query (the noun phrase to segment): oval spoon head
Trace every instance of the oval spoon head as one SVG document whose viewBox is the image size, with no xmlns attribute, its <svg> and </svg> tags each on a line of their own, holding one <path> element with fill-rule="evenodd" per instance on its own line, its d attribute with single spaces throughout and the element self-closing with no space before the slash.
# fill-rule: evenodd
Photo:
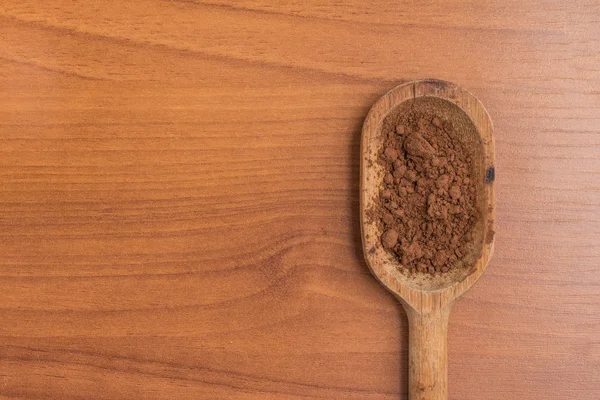
<svg viewBox="0 0 600 400">
<path fill-rule="evenodd" d="M 494 184 L 494 149 L 493 126 L 488 114 L 478 99 L 465 90 L 451 83 L 437 80 L 419 80 L 400 85 L 386 94 L 373 105 L 363 125 L 361 144 L 361 221 L 363 249 L 368 266 L 379 281 L 404 302 L 420 312 L 444 307 L 468 290 L 484 271 L 492 254 L 494 245 L 495 207 Z M 380 238 L 382 233 L 381 223 L 370 216 L 370 210 L 377 208 L 377 200 L 383 184 L 384 168 L 378 160 L 383 144 L 382 127 L 385 119 L 397 112 L 401 113 L 421 109 L 432 109 L 441 118 L 452 121 L 462 141 L 469 150 L 472 161 L 472 175 L 476 183 L 476 198 L 479 217 L 473 231 L 473 250 L 457 265 L 448 272 L 434 275 L 418 272 L 408 272 L 400 263 L 397 256 L 383 247 Z"/>
</svg>

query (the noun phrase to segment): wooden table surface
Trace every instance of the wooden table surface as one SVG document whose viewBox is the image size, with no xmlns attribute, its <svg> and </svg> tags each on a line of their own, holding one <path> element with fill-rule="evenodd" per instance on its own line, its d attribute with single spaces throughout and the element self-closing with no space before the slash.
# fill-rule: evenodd
<svg viewBox="0 0 600 400">
<path fill-rule="evenodd" d="M 316 1 L 216 0 L 41 1 L 5 0 L 0 3 L 0 399 L 407 399 L 407 322 L 402 308 L 370 275 L 360 251 L 358 200 L 360 126 L 371 104 L 393 86 L 410 79 L 432 77 L 452 81 L 470 90 L 485 104 L 495 124 L 497 167 L 497 231 L 495 256 L 481 280 L 454 306 L 449 329 L 449 390 L 451 399 L 599 399 L 600 391 L 600 6 L 597 0 L 585 2 L 496 0 L 487 2 Z"/>
</svg>

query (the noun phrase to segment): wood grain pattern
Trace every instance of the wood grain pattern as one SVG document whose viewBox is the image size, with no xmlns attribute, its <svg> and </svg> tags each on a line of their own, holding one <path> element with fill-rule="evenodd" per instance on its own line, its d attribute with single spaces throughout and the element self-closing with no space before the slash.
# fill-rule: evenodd
<svg viewBox="0 0 600 400">
<path fill-rule="evenodd" d="M 0 399 L 406 399 L 408 326 L 404 312 L 368 272 L 360 248 L 358 197 L 360 128 L 371 104 L 393 86 L 416 78 L 437 77 L 467 88 L 485 104 L 495 124 L 497 172 L 497 227 L 495 256 L 481 279 L 453 309 L 449 332 L 449 399 L 596 399 L 600 397 L 600 60 L 600 7 L 596 1 L 558 2 L 489 1 L 403 3 L 388 1 L 305 2 L 158 0 L 119 1 L 7 0 L 0 2 Z"/>
</svg>

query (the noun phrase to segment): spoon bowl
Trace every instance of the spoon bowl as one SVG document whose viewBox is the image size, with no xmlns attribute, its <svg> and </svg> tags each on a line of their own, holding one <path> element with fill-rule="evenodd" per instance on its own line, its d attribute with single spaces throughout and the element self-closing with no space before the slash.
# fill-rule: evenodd
<svg viewBox="0 0 600 400">
<path fill-rule="evenodd" d="M 377 279 L 401 301 L 407 313 L 409 324 L 409 400 L 447 400 L 447 328 L 449 313 L 454 301 L 468 290 L 484 272 L 494 248 L 495 211 L 494 180 L 495 176 L 493 126 L 488 114 L 479 100 L 467 91 L 451 83 L 438 80 L 419 80 L 400 85 L 388 92 L 373 105 L 363 124 L 361 144 L 361 170 L 360 197 L 362 241 L 366 262 Z M 407 272 L 396 257 L 384 248 L 380 240 L 382 234 L 380 225 L 368 215 L 375 206 L 383 181 L 384 171 L 378 160 L 383 145 L 382 128 L 384 121 L 398 113 L 421 108 L 434 109 L 436 115 L 452 122 L 472 160 L 472 176 L 476 185 L 476 195 L 479 218 L 473 230 L 473 244 L 471 252 L 449 271 L 441 274 L 413 273 Z"/>
</svg>

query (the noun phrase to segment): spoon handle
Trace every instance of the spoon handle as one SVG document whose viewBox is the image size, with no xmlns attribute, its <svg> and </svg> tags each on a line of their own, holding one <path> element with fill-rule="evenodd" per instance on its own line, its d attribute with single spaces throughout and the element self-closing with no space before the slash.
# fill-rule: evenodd
<svg viewBox="0 0 600 400">
<path fill-rule="evenodd" d="M 450 305 L 438 310 L 434 310 L 421 313 L 407 306 L 406 310 L 409 324 L 409 400 L 447 400 L 448 396 L 447 383 L 447 367 L 448 363 L 447 348 L 447 336 Z"/>
</svg>

